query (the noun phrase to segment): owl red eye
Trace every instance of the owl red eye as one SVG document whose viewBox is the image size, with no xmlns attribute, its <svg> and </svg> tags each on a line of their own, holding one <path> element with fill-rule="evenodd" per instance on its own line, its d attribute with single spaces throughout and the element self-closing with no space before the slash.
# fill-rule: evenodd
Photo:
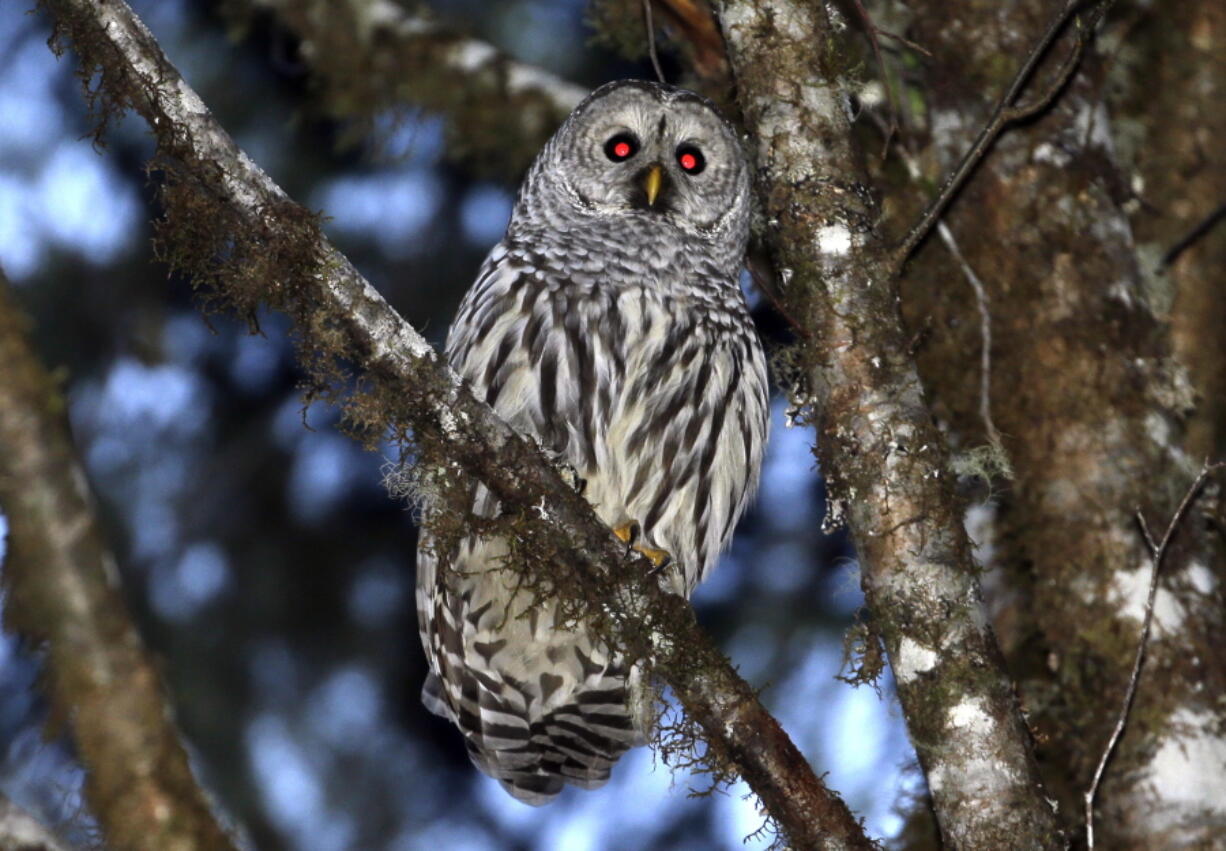
<svg viewBox="0 0 1226 851">
<path fill-rule="evenodd" d="M 681 168 L 687 173 L 691 175 L 696 175 L 702 172 L 705 167 L 705 159 L 701 151 L 696 147 L 692 145 L 683 145 L 678 148 L 676 153 L 677 161 Z"/>
<path fill-rule="evenodd" d="M 611 161 L 618 162 L 626 160 L 633 156 L 637 151 L 638 147 L 637 139 L 629 133 L 620 133 L 610 138 L 605 144 L 604 152 Z"/>
</svg>

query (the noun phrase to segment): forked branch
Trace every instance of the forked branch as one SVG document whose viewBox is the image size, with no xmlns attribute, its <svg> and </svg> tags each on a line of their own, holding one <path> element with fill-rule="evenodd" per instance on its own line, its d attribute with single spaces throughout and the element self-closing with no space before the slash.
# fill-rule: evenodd
<svg viewBox="0 0 1226 851">
<path fill-rule="evenodd" d="M 1084 794 L 1085 822 L 1088 848 L 1095 849 L 1094 804 L 1106 768 L 1124 732 L 1138 688 L 1154 614 L 1154 606 L 1163 562 L 1172 540 L 1206 481 L 1214 472 L 1226 467 L 1226 463 L 1205 464 L 1186 492 L 1170 520 L 1160 543 L 1155 542 L 1143 513 L 1138 508 L 1135 516 L 1151 557 L 1152 567 L 1142 627 L 1128 682 L 1115 725 L 1098 762 L 1090 786 Z"/>
<path fill-rule="evenodd" d="M 1029 103 L 1016 103 L 1036 69 L 1061 33 L 1083 4 L 1083 0 L 1068 0 L 1067 4 L 1053 19 L 1021 65 L 1007 90 L 997 103 L 991 115 L 964 156 L 944 182 L 940 190 L 891 254 L 891 277 L 897 277 L 913 251 L 928 234 L 954 197 L 985 156 L 1001 133 L 1011 124 L 1031 118 L 1047 108 L 1068 83 L 1077 67 L 1095 28 L 1115 0 L 1096 0 L 1085 18 L 1073 21 L 1078 30 L 1068 54 L 1045 90 Z"/>
</svg>

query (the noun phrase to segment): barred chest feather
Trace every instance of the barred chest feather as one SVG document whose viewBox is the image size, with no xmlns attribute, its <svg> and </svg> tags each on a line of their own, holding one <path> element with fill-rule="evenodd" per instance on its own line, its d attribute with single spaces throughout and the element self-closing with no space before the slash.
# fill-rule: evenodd
<svg viewBox="0 0 1226 851">
<path fill-rule="evenodd" d="M 736 282 L 700 256 L 689 257 L 649 239 L 639 243 L 600 234 L 554 233 L 550 241 L 509 239 L 494 249 L 456 316 L 446 347 L 451 364 L 502 417 L 572 466 L 585 482 L 584 495 L 610 527 L 637 521 L 644 541 L 673 555 L 668 575 L 676 591 L 688 595 L 713 565 L 757 484 L 767 429 L 768 405 L 765 360 Z M 429 707 L 458 724 L 474 762 L 520 799 L 537 805 L 553 798 L 566 782 L 588 788 L 603 784 L 620 753 L 642 741 L 651 717 L 651 691 L 614 655 L 584 632 L 557 628 L 553 606 L 533 607 L 498 563 L 506 548 L 500 540 L 467 540 L 445 576 L 424 548 L 419 554 L 418 606 L 424 646 L 433 672 L 423 695 Z M 496 511 L 495 501 L 479 486 L 474 508 L 479 514 Z"/>
</svg>

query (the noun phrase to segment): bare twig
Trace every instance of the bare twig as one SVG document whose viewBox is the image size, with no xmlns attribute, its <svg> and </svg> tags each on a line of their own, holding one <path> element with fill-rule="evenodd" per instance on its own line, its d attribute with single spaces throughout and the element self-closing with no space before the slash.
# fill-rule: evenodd
<svg viewBox="0 0 1226 851">
<path fill-rule="evenodd" d="M 797 848 L 866 848 L 872 845 L 842 799 L 825 787 L 755 693 L 697 624 L 688 602 L 645 579 L 649 564 L 642 558 L 629 563 L 623 545 L 532 441 L 523 438 L 465 388 L 444 361 L 327 240 L 285 193 L 236 146 L 160 49 L 155 39 L 122 0 L 46 0 L 89 72 L 102 67 L 102 92 L 143 115 L 158 139 L 160 158 L 178 169 L 194 210 L 211 210 L 225 238 L 241 242 L 249 232 L 260 236 L 260 252 L 286 258 L 284 265 L 252 277 L 250 270 L 208 266 L 210 278 L 236 299 L 254 285 L 271 306 L 293 315 L 308 358 L 343 357 L 351 375 L 378 401 L 374 434 L 413 432 L 416 440 L 488 487 L 507 510 L 522 509 L 515 531 L 525 546 L 538 546 L 551 555 L 535 561 L 569 573 L 565 588 L 581 609 L 603 614 L 591 624 L 599 637 L 637 659 L 652 659 L 655 673 L 671 687 L 688 714 L 704 730 L 711 754 L 738 771 Z M 172 237 L 187 242 L 192 236 L 171 230 Z"/>
<path fill-rule="evenodd" d="M 991 357 L 992 339 L 990 301 L 986 287 L 963 255 L 951 229 L 942 221 L 937 221 L 938 234 L 958 264 L 975 294 L 979 313 L 982 348 L 980 362 L 980 414 L 990 444 L 1004 461 L 1004 473 L 1011 474 L 1010 467 L 999 432 L 996 427 L 991 412 Z M 903 141 L 899 140 L 896 148 L 913 181 L 923 176 L 918 160 Z M 882 133 L 888 137 L 888 130 L 878 117 L 877 124 Z"/>
<path fill-rule="evenodd" d="M 1079 22 L 1074 44 L 1062 65 L 1045 91 L 1031 103 L 1014 105 L 1039 63 L 1080 6 L 1083 0 L 1070 0 L 1063 9 L 1057 14 L 1021 65 L 1008 89 L 998 102 L 992 114 L 960 162 L 946 179 L 941 189 L 893 252 L 891 266 L 894 277 L 900 273 L 905 262 L 941 216 L 952 199 L 981 161 L 1002 131 L 1011 124 L 1031 117 L 1046 109 L 1068 82 L 1079 63 L 1094 27 L 1115 0 L 1099 0 L 1085 20 Z"/>
<path fill-rule="evenodd" d="M 991 319 L 988 294 L 985 286 L 963 255 L 949 227 L 942 221 L 938 221 L 937 228 L 939 236 L 961 268 L 967 280 L 974 291 L 980 316 L 980 327 L 982 346 L 980 362 L 980 413 L 989 441 L 994 448 L 1000 452 L 1004 451 L 1000 435 L 993 421 L 991 410 L 991 352 L 992 342 Z"/>
<path fill-rule="evenodd" d="M 882 55 L 878 36 L 880 32 L 860 0 L 853 0 L 853 4 L 861 19 L 877 64 L 882 86 L 885 90 L 890 118 L 885 130 L 881 156 L 884 160 L 891 141 L 898 129 L 898 109 Z"/>
<path fill-rule="evenodd" d="M 914 41 L 894 32 L 884 29 L 880 27 L 874 26 L 875 31 L 880 35 L 897 42 L 916 51 L 926 57 L 932 58 L 933 54 L 927 49 Z"/>
<path fill-rule="evenodd" d="M 706 0 L 651 0 L 668 21 L 675 40 L 688 44 L 694 73 L 710 81 L 723 78 L 727 72 L 726 56 L 723 41 Z"/>
<path fill-rule="evenodd" d="M 86 797 L 111 847 L 127 849 L 226 849 L 232 847 L 194 778 L 154 664 L 131 621 L 119 592 L 115 560 L 106 546 L 67 427 L 63 400 L 51 375 L 41 366 L 26 338 L 25 320 L 0 276 L 0 442 L 0 504 L 10 524 L 9 550 L 4 572 L 6 625 L 46 648 L 47 695 L 60 718 L 68 719 L 72 738 L 86 768 Z"/>
<path fill-rule="evenodd" d="M 1138 687 L 1154 613 L 1154 606 L 1163 561 L 1173 537 L 1208 477 L 1216 471 L 1226 466 L 1224 462 L 1206 463 L 1187 490 L 1168 524 L 1161 542 L 1156 544 L 1143 513 L 1138 507 L 1135 516 L 1150 554 L 1152 563 L 1150 580 L 1142 627 L 1127 687 L 1115 725 L 1099 760 L 1090 786 L 1084 795 L 1085 819 L 1088 849 L 1095 848 L 1094 825 L 1094 802 L 1106 768 L 1125 729 Z"/>
<path fill-rule="evenodd" d="M 1159 263 L 1159 268 L 1164 268 L 1169 266 L 1185 251 L 1211 231 L 1216 224 L 1226 218 L 1226 202 L 1223 203 L 1197 223 L 1192 229 L 1166 252 Z"/>
<path fill-rule="evenodd" d="M 643 0 L 642 4 L 644 10 L 646 34 L 650 59 L 658 81 L 662 84 L 667 83 L 660 65 L 657 50 L 651 0 Z"/>
</svg>

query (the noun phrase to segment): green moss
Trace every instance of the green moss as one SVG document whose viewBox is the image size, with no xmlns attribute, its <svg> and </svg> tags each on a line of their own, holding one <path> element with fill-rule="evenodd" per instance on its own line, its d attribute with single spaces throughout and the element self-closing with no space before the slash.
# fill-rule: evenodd
<svg viewBox="0 0 1226 851">
<path fill-rule="evenodd" d="M 869 685 L 880 694 L 879 678 L 885 667 L 886 660 L 881 637 L 869 622 L 863 621 L 863 610 L 856 612 L 855 623 L 846 632 L 843 642 L 843 658 L 840 672 L 836 678 L 853 686 Z"/>
</svg>

